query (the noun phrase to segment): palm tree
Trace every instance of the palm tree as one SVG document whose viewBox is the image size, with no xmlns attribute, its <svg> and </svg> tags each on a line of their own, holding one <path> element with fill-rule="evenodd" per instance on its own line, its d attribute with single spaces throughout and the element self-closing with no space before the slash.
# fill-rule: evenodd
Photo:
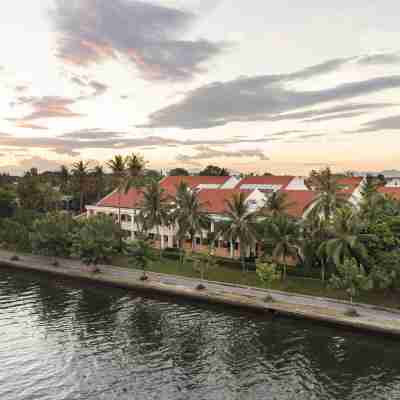
<svg viewBox="0 0 400 400">
<path fill-rule="evenodd" d="M 299 225 L 292 219 L 284 215 L 278 215 L 270 221 L 267 227 L 268 239 L 267 239 L 271 244 L 273 249 L 272 254 L 275 259 L 282 261 L 283 267 L 283 273 L 282 278 L 285 279 L 287 274 L 287 262 L 289 257 L 296 259 L 299 255 L 300 241 L 300 236 Z"/>
<path fill-rule="evenodd" d="M 143 192 L 143 199 L 139 216 L 139 220 L 143 221 L 144 226 L 147 231 L 156 228 L 158 237 L 160 238 L 160 259 L 162 258 L 163 242 L 160 233 L 160 226 L 168 226 L 170 222 L 169 204 L 167 204 L 165 192 L 158 182 L 152 181 L 145 189 Z"/>
<path fill-rule="evenodd" d="M 233 241 L 239 241 L 240 251 L 240 257 L 244 273 L 246 269 L 245 258 L 247 248 L 253 246 L 256 242 L 257 237 L 256 226 L 257 213 L 251 210 L 249 205 L 246 201 L 246 195 L 242 192 L 234 194 L 231 201 L 226 202 L 228 210 L 227 209 L 226 216 L 228 221 L 224 227 L 222 227 L 222 235 L 230 242 L 232 250 Z"/>
<path fill-rule="evenodd" d="M 97 165 L 93 170 L 94 183 L 96 196 L 96 200 L 99 201 L 104 194 L 105 188 L 105 176 L 103 167 L 101 165 Z"/>
<path fill-rule="evenodd" d="M 81 160 L 82 161 L 75 162 L 72 166 L 72 175 L 74 179 L 80 194 L 80 213 L 84 213 L 84 206 L 85 196 L 87 188 L 87 181 L 89 173 L 89 162 L 85 162 Z"/>
<path fill-rule="evenodd" d="M 321 278 L 322 282 L 325 282 L 327 259 L 326 254 L 321 249 L 321 244 L 331 238 L 329 230 L 329 222 L 321 218 L 317 215 L 310 215 L 303 224 L 302 235 L 301 256 L 305 265 L 311 267 L 319 264 L 321 268 Z"/>
<path fill-rule="evenodd" d="M 66 193 L 68 186 L 70 178 L 70 176 L 68 168 L 64 165 L 63 164 L 60 168 L 60 190 L 62 193 Z"/>
<path fill-rule="evenodd" d="M 338 178 L 332 174 L 330 168 L 325 168 L 327 169 L 318 172 L 314 171 L 311 172 L 309 181 L 314 189 L 319 193 L 313 202 L 313 207 L 312 212 L 319 215 L 322 214 L 326 220 L 330 220 L 331 217 L 336 209 L 348 204 L 347 201 L 341 192 L 342 187 L 338 182 Z"/>
<path fill-rule="evenodd" d="M 182 240 L 188 235 L 190 236 L 193 252 L 195 248 L 195 237 L 197 233 L 201 234 L 202 230 L 207 228 L 210 223 L 209 219 L 204 212 L 205 204 L 200 201 L 197 192 L 193 191 L 182 181 L 177 188 L 176 198 L 173 211 L 171 217 L 177 226 L 178 229 L 177 236 L 182 250 Z"/>
<path fill-rule="evenodd" d="M 289 202 L 288 202 L 286 193 L 279 191 L 275 191 L 266 199 L 265 204 L 261 212 L 265 212 L 267 214 L 274 216 L 285 213 L 288 207 L 294 204 Z"/>
<path fill-rule="evenodd" d="M 363 226 L 359 218 L 351 208 L 345 208 L 337 210 L 331 229 L 332 238 L 326 241 L 321 244 L 319 252 L 326 255 L 326 257 L 332 260 L 336 266 L 342 265 L 346 258 L 355 258 L 358 262 L 360 264 L 367 259 L 367 250 L 363 243 L 363 239 L 373 239 L 375 235 L 365 234 L 362 233 Z"/>
<path fill-rule="evenodd" d="M 119 155 L 115 155 L 113 159 L 110 160 L 105 164 L 111 169 L 113 178 L 113 183 L 118 193 L 118 219 L 120 225 L 121 223 L 121 196 L 126 180 L 126 166 L 127 160 L 123 156 Z"/>
<path fill-rule="evenodd" d="M 142 178 L 146 164 L 146 162 L 143 157 L 139 154 L 132 153 L 131 155 L 126 158 L 127 175 L 125 183 L 125 192 L 127 192 L 133 187 L 142 186 L 143 181 L 139 178 Z"/>
</svg>

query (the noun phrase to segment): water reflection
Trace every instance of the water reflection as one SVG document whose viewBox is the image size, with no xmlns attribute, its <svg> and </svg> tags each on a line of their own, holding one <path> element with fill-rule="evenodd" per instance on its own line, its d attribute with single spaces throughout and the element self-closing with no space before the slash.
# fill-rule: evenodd
<svg viewBox="0 0 400 400">
<path fill-rule="evenodd" d="M 0 399 L 49 399 L 54 400 L 69 399 L 268 399 L 400 399 L 400 347 L 398 342 L 338 330 L 306 322 L 247 314 L 235 310 L 152 297 L 50 277 L 0 270 L 0 353 L 2 361 L 0 372 Z"/>
</svg>

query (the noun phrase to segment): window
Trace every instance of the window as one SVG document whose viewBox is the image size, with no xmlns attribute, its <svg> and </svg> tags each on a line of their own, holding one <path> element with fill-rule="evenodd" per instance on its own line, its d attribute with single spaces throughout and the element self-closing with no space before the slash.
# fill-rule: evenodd
<svg viewBox="0 0 400 400">
<path fill-rule="evenodd" d="M 234 244 L 234 249 L 237 250 L 239 249 L 239 244 L 240 243 L 236 242 Z"/>
<path fill-rule="evenodd" d="M 201 238 L 200 237 L 196 237 L 196 245 L 201 245 Z"/>
</svg>

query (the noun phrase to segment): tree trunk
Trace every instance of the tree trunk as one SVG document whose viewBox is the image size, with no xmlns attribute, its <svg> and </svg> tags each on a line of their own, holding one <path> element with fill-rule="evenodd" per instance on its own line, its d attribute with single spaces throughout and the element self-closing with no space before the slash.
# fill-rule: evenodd
<svg viewBox="0 0 400 400">
<path fill-rule="evenodd" d="M 84 206 L 84 195 L 83 190 L 81 190 L 80 197 L 80 214 L 84 213 L 83 212 Z"/>
<path fill-rule="evenodd" d="M 163 238 L 162 240 L 160 232 L 160 228 L 161 227 L 157 226 L 157 234 L 159 238 L 160 242 L 160 260 L 162 260 L 163 250 Z"/>
<path fill-rule="evenodd" d="M 324 284 L 325 281 L 325 264 L 323 261 L 321 268 L 321 279 Z"/>
</svg>

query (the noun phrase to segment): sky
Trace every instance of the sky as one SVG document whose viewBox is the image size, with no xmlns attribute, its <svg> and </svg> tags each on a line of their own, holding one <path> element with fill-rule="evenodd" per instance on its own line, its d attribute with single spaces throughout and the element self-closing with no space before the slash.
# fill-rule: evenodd
<svg viewBox="0 0 400 400">
<path fill-rule="evenodd" d="M 142 153 L 151 168 L 159 169 L 179 167 L 198 170 L 209 164 L 219 164 L 234 171 L 300 175 L 328 166 L 337 171 L 380 171 L 400 168 L 400 30 L 398 22 L 400 1 L 338 0 L 334 2 L 282 0 L 278 2 L 220 0 L 43 0 L 37 1 L 3 0 L 0 18 L 0 170 L 18 174 L 34 166 L 42 170 L 55 169 L 81 159 L 101 164 L 116 154 Z"/>
</svg>

